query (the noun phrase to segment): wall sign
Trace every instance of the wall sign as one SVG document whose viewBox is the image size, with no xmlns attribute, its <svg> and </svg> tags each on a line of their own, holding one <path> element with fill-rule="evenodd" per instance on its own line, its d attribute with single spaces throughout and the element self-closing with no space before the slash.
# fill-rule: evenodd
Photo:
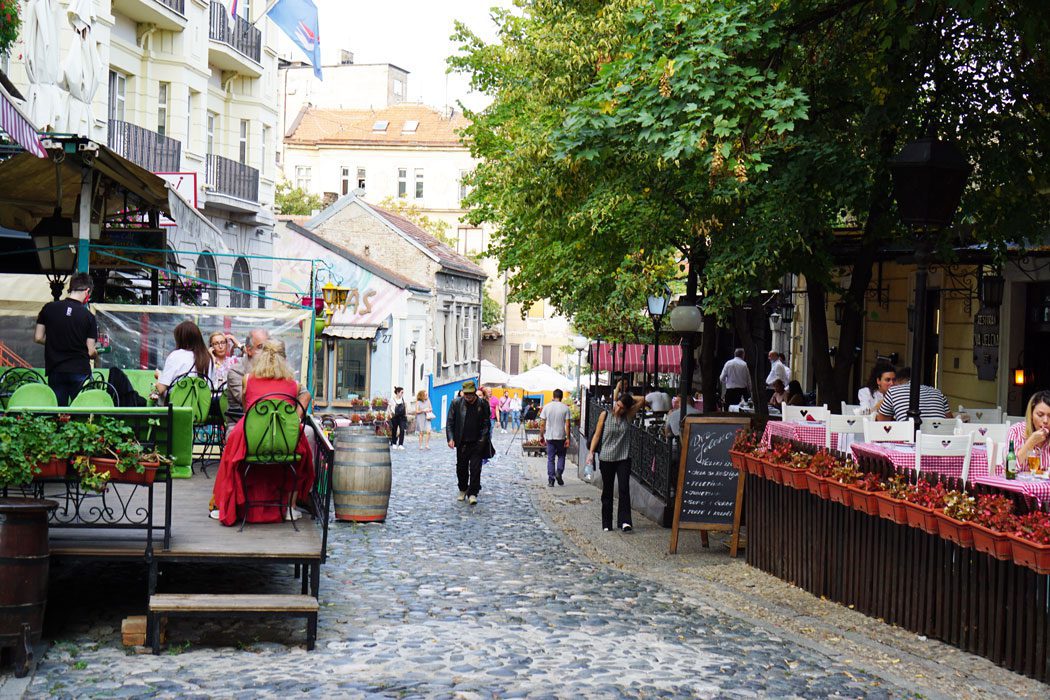
<svg viewBox="0 0 1050 700">
<path fill-rule="evenodd" d="M 996 379 L 999 360 L 1000 330 L 999 315 L 999 308 L 982 307 L 974 317 L 973 358 L 979 380 L 993 381 Z"/>
</svg>

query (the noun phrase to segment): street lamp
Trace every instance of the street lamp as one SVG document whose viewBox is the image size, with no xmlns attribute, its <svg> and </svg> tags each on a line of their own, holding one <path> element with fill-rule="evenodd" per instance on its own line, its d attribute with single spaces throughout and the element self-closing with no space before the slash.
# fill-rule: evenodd
<svg viewBox="0 0 1050 700">
<path fill-rule="evenodd" d="M 647 311 L 653 322 L 654 328 L 654 370 L 651 383 L 654 387 L 658 383 L 659 365 L 659 335 L 662 319 L 666 312 L 670 301 L 670 291 L 665 284 L 662 295 L 650 295 L 648 298 Z"/>
<path fill-rule="evenodd" d="M 979 290 L 980 300 L 983 306 L 991 308 L 998 308 L 1002 305 L 1005 283 L 1005 281 L 1001 274 L 996 273 L 989 275 L 981 274 L 979 281 Z"/>
<path fill-rule="evenodd" d="M 937 234 L 951 224 L 972 168 L 957 146 L 931 135 L 904 146 L 898 156 L 889 162 L 889 168 L 893 183 L 893 192 L 903 223 L 911 228 L 916 238 L 915 260 L 916 268 L 915 293 L 915 319 L 913 332 L 912 375 L 908 416 L 914 418 L 916 430 L 920 425 L 919 402 L 925 334 L 927 282 L 929 262 Z"/>
<path fill-rule="evenodd" d="M 572 345 L 578 354 L 577 371 L 577 387 L 576 391 L 577 399 L 582 403 L 582 395 L 580 394 L 582 362 L 582 352 L 588 347 L 589 343 L 588 339 L 580 335 L 578 335 L 572 339 Z"/>
<path fill-rule="evenodd" d="M 795 308 L 795 304 L 790 301 L 784 301 L 780 306 L 780 314 L 782 322 L 790 325 L 793 321 Z"/>
<path fill-rule="evenodd" d="M 75 262 L 74 245 L 76 240 L 73 234 L 73 223 L 71 218 L 64 217 L 60 207 L 56 207 L 52 215 L 44 218 L 29 232 L 36 248 L 41 271 L 48 276 L 54 301 L 60 300 L 64 283 L 64 278 L 72 273 Z"/>
</svg>

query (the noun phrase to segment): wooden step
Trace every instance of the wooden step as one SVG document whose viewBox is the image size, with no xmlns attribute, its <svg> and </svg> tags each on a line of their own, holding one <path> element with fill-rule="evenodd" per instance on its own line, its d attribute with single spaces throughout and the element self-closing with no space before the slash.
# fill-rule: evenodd
<svg viewBox="0 0 1050 700">
<path fill-rule="evenodd" d="M 150 597 L 149 604 L 150 611 L 155 613 L 182 612 L 272 612 L 307 613 L 319 611 L 318 599 L 308 595 L 276 594 L 155 594 Z"/>
</svg>

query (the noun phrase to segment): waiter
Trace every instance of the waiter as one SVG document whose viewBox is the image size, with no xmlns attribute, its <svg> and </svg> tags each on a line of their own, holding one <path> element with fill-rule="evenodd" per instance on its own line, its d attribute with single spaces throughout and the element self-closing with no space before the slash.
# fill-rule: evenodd
<svg viewBox="0 0 1050 700">
<path fill-rule="evenodd" d="M 50 388 L 54 391 L 59 406 L 67 406 L 91 374 L 90 359 L 97 359 L 96 341 L 98 336 L 96 319 L 86 306 L 89 301 L 93 287 L 91 277 L 85 273 L 78 273 L 70 278 L 68 295 L 64 300 L 47 303 L 39 313 L 36 322 L 34 341 L 45 347 L 45 370 Z"/>
</svg>

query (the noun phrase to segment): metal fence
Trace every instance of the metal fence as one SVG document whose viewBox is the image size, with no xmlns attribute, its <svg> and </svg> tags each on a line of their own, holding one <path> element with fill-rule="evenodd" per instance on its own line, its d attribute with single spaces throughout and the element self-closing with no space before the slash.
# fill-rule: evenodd
<svg viewBox="0 0 1050 700">
<path fill-rule="evenodd" d="M 159 3 L 167 7 L 184 16 L 185 14 L 185 0 L 158 0 Z"/>
<path fill-rule="evenodd" d="M 259 182 L 259 170 L 233 160 L 217 155 L 207 155 L 206 183 L 212 187 L 215 191 L 252 202 L 258 202 Z"/>
<path fill-rule="evenodd" d="M 209 38 L 218 41 L 223 42 L 257 63 L 261 61 L 261 31 L 246 20 L 239 16 L 233 19 L 232 27 L 225 6 L 218 2 L 210 2 Z"/>
<path fill-rule="evenodd" d="M 151 172 L 176 172 L 180 170 L 181 160 L 181 142 L 128 122 L 119 120 L 109 120 L 108 125 L 108 141 L 110 148 L 119 154 Z"/>
</svg>

